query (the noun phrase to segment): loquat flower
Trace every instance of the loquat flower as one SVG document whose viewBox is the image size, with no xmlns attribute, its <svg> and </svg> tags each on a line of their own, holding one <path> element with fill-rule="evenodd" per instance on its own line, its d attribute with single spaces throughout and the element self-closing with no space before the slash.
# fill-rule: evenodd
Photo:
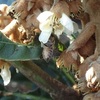
<svg viewBox="0 0 100 100">
<path fill-rule="evenodd" d="M 10 66 L 7 62 L 0 60 L 0 67 L 1 71 L 0 74 L 4 82 L 5 87 L 7 85 L 8 85 L 11 79 L 11 77 Z"/>
<path fill-rule="evenodd" d="M 39 38 L 39 41 L 43 43 L 43 44 L 47 43 L 52 33 L 55 34 L 59 39 L 60 36 L 63 32 L 69 35 L 70 35 L 74 32 L 74 28 L 73 21 L 64 13 L 63 12 L 61 18 L 56 17 L 54 13 L 50 11 L 45 11 L 40 14 L 39 15 L 37 18 L 38 21 L 40 22 L 39 27 L 41 31 Z"/>
</svg>

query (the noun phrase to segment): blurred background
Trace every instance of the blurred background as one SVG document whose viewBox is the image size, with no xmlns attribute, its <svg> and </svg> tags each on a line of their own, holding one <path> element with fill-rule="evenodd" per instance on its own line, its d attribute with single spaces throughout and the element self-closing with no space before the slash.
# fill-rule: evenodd
<svg viewBox="0 0 100 100">
<path fill-rule="evenodd" d="M 9 5 L 15 0 L 0 0 L 0 4 L 5 4 Z"/>
</svg>

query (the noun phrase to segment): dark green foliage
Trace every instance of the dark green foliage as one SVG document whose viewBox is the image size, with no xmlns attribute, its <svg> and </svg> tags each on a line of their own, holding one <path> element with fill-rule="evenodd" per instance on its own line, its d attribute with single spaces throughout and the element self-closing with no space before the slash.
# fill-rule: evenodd
<svg viewBox="0 0 100 100">
<path fill-rule="evenodd" d="M 41 54 L 41 50 L 42 50 L 40 45 L 24 45 L 13 43 L 13 42 L 9 40 L 4 36 L 2 35 L 4 34 L 0 33 L 0 59 L 10 61 L 20 61 L 31 60 L 35 60 L 40 58 Z"/>
</svg>

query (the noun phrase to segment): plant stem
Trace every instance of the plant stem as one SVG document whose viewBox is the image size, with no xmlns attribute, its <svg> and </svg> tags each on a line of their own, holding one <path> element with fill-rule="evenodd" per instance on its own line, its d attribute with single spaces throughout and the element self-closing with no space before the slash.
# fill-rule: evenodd
<svg viewBox="0 0 100 100">
<path fill-rule="evenodd" d="M 74 90 L 70 88 L 66 87 L 67 86 L 63 84 L 57 80 L 51 77 L 38 66 L 31 61 L 16 61 L 12 62 L 9 62 L 15 67 L 24 75 L 30 80 L 33 82 L 45 91 L 49 93 L 51 97 L 55 100 L 81 100 L 80 97 L 80 95 Z"/>
<path fill-rule="evenodd" d="M 67 73 L 65 68 L 62 68 L 62 70 L 64 74 L 66 77 L 67 78 L 70 80 L 73 85 L 76 84 L 75 80 L 74 79 L 69 73 L 68 71 Z"/>
</svg>

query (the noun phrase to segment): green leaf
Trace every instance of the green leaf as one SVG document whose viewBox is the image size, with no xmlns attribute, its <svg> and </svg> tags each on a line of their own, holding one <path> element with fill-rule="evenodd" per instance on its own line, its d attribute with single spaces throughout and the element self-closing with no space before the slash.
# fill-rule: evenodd
<svg viewBox="0 0 100 100">
<path fill-rule="evenodd" d="M 42 50 L 40 44 L 34 45 L 36 44 L 32 45 L 34 44 L 28 45 L 17 44 L 13 42 L 8 39 L 1 33 L 0 34 L 0 59 L 10 61 L 22 61 L 31 60 L 35 60 L 40 59 L 41 54 Z"/>
</svg>

